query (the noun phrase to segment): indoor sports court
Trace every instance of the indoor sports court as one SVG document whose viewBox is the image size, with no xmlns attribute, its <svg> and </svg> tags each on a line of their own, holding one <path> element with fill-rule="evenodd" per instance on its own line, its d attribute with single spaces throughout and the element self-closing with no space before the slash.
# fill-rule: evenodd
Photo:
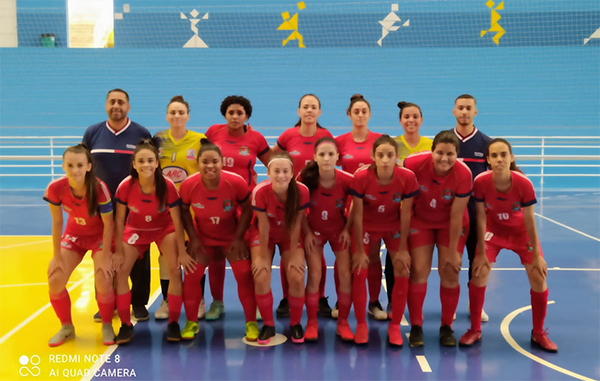
<svg viewBox="0 0 600 381">
<path fill-rule="evenodd" d="M 593 0 L 496 2 L 451 0 L 447 1 L 345 2 L 325 0 L 300 2 L 262 1 L 120 0 L 97 2 L 110 21 L 89 21 L 109 32 L 85 41 L 84 18 L 71 15 L 76 8 L 83 15 L 86 11 L 71 0 L 16 0 L 13 8 L 3 3 L 2 13 L 14 14 L 17 45 L 7 45 L 7 33 L 2 32 L 0 54 L 0 380 L 104 379 L 179 380 L 600 380 L 600 71 L 600 4 Z M 434 263 L 423 310 L 425 342 L 423 348 L 392 348 L 387 343 L 387 322 L 369 319 L 369 345 L 342 342 L 336 335 L 336 320 L 319 316 L 319 339 L 316 343 L 291 344 L 288 318 L 274 318 L 278 337 L 268 346 L 251 345 L 244 341 L 244 316 L 232 270 L 227 264 L 224 301 L 226 312 L 218 321 L 199 320 L 200 330 L 194 340 L 168 344 L 165 338 L 166 320 L 156 321 L 153 316 L 161 301 L 156 245 L 151 250 L 152 277 L 148 321 L 135 323 L 135 337 L 126 345 L 103 346 L 100 325 L 91 318 L 98 309 L 95 299 L 93 262 L 88 254 L 67 283 L 77 337 L 54 349 L 46 345 L 60 324 L 49 301 L 47 270 L 52 253 L 51 216 L 43 196 L 47 183 L 63 175 L 61 157 L 66 147 L 79 143 L 87 126 L 107 119 L 103 107 L 108 89 L 123 88 L 131 95 L 129 117 L 154 133 L 169 128 L 164 116 L 169 98 L 182 93 L 191 105 L 188 129 L 204 133 L 211 124 L 224 123 L 218 106 L 227 95 L 240 94 L 251 100 L 254 111 L 249 123 L 275 146 L 278 136 L 297 121 L 297 101 L 306 93 L 318 94 L 323 110 L 318 122 L 337 136 L 351 130 L 346 110 L 351 94 L 362 93 L 372 106 L 369 129 L 394 136 L 401 134 L 396 103 L 402 100 L 418 103 L 423 111 L 422 135 L 429 137 L 454 126 L 453 103 L 458 94 L 469 93 L 477 97 L 476 127 L 491 137 L 503 137 L 512 143 L 517 163 L 534 184 L 537 198 L 535 223 L 548 268 L 549 303 L 545 326 L 560 350 L 550 354 L 530 346 L 531 310 L 528 279 L 516 253 L 502 251 L 488 281 L 485 305 L 490 322 L 482 323 L 483 340 L 471 347 L 441 347 L 437 340 L 440 317 L 439 277 Z M 453 329 L 458 337 L 469 328 L 466 252 L 460 274 L 461 294 Z M 337 299 L 333 279 L 333 252 L 326 246 L 327 272 L 326 294 L 332 307 Z M 282 295 L 277 253 L 271 271 L 275 308 Z M 53 33 L 54 46 L 43 46 L 40 35 Z M 404 336 L 410 331 L 407 310 L 400 325 Z M 266 179 L 265 167 L 257 164 L 258 181 Z M 388 304 L 384 278 L 379 301 Z M 211 301 L 208 281 L 205 292 L 207 307 Z M 113 325 L 118 330 L 120 317 L 114 316 Z M 353 328 L 356 321 L 351 310 L 349 322 Z"/>
</svg>

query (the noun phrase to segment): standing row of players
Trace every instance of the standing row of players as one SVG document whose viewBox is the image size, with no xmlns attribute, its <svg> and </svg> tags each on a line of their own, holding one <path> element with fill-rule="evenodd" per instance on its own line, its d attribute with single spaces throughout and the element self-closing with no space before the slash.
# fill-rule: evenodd
<svg viewBox="0 0 600 381">
<path fill-rule="evenodd" d="M 228 124 L 211 126 L 205 135 L 186 130 L 190 105 L 180 96 L 173 98 L 167 107 L 167 120 L 172 128 L 157 133 L 153 144 L 146 130 L 128 119 L 129 101 L 127 93 L 118 89 L 108 92 L 106 107 L 109 120 L 90 127 L 82 139 L 91 152 L 81 145 L 66 149 L 63 166 L 67 176 L 51 182 L 44 198 L 50 202 L 53 219 L 54 256 L 49 267 L 50 299 L 63 327 L 48 343 L 54 347 L 75 336 L 70 313 L 70 300 L 65 287 L 69 277 L 86 252 L 92 249 L 96 273 L 97 300 L 105 345 L 127 343 L 133 336 L 129 304 L 138 322 L 148 318 L 148 312 L 133 300 L 127 279 L 138 262 L 148 259 L 149 244 L 155 241 L 161 252 L 161 280 L 164 298 L 161 307 L 168 317 L 167 340 L 193 339 L 198 330 L 197 318 L 201 309 L 203 289 L 200 283 L 207 267 L 219 270 L 209 275 L 214 301 L 210 311 L 215 319 L 223 312 L 224 258 L 230 260 L 246 319 L 246 339 L 266 345 L 275 334 L 271 285 L 271 265 L 276 244 L 279 248 L 284 298 L 276 312 L 290 315 L 291 339 L 296 343 L 318 339 L 317 312 L 331 314 L 324 293 L 326 267 L 322 247 L 328 241 L 336 257 L 334 276 L 338 298 L 334 312 L 338 319 L 337 334 L 344 340 L 367 344 L 367 278 L 370 297 L 368 311 L 379 319 L 391 319 L 387 334 L 390 345 L 403 345 L 400 323 L 407 299 L 411 323 L 410 346 L 423 346 L 422 311 L 435 244 L 438 248 L 442 317 L 440 336 L 441 345 L 457 345 L 451 327 L 460 294 L 459 275 L 465 243 L 473 273 L 469 289 L 472 328 L 459 341 L 466 346 L 480 340 L 485 287 L 490 267 L 502 247 L 518 252 L 530 278 L 533 315 L 532 343 L 554 352 L 556 348 L 543 329 L 547 301 L 546 270 L 533 220 L 535 196 L 531 182 L 515 167 L 510 144 L 501 138 L 492 141 L 472 126 L 477 104 L 471 95 L 461 95 L 455 102 L 456 129 L 439 133 L 433 142 L 418 135 L 423 116 L 418 105 L 400 101 L 400 121 L 406 133 L 395 139 L 369 131 L 370 104 L 360 95 L 353 96 L 347 112 L 354 125 L 352 131 L 334 139 L 317 121 L 321 111 L 318 97 L 308 94 L 300 100 L 297 125 L 282 134 L 272 149 L 261 134 L 246 123 L 252 112 L 251 102 L 241 96 L 226 97 L 220 108 Z M 382 272 L 378 251 L 382 240 L 387 245 L 389 261 L 385 271 L 390 305 L 386 314 L 378 301 Z M 269 179 L 258 184 L 254 166 L 258 158 L 266 165 Z M 115 306 L 123 324 L 116 338 L 111 322 Z M 346 321 L 353 303 L 358 324 L 354 334 Z M 184 304 L 187 322 L 181 332 L 177 321 Z M 474 178 L 475 213 L 467 208 Z M 111 249 L 113 204 L 115 208 L 115 247 Z M 61 207 L 71 215 L 63 233 Z M 304 305 L 308 316 L 306 332 L 300 322 Z M 396 165 L 405 153 L 425 151 L 404 159 L 404 167 Z M 147 277 L 132 276 L 133 287 Z M 256 307 L 264 320 L 259 332 Z M 147 138 L 138 144 L 125 141 L 137 137 Z M 121 176 L 123 168 L 130 169 L 129 177 Z M 190 239 L 186 248 L 185 232 Z M 112 286 L 113 271 L 116 291 Z"/>
</svg>

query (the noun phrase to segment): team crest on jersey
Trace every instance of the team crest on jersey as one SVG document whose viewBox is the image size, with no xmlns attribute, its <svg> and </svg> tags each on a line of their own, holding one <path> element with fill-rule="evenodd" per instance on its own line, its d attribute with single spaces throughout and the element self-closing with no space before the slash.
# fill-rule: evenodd
<svg viewBox="0 0 600 381">
<path fill-rule="evenodd" d="M 424 192 L 428 192 L 428 190 L 425 186 L 421 185 L 419 185 L 419 189 Z"/>
<path fill-rule="evenodd" d="M 376 200 L 376 196 L 375 198 L 374 196 L 369 194 L 365 194 L 365 198 L 366 198 L 370 200 Z"/>
<path fill-rule="evenodd" d="M 293 156 L 297 156 L 300 155 L 300 152 L 296 150 L 292 151 L 288 153 Z"/>
<path fill-rule="evenodd" d="M 135 213 L 139 213 L 139 210 L 133 206 L 129 206 L 130 211 Z"/>
<path fill-rule="evenodd" d="M 233 204 L 231 200 L 226 200 L 224 201 L 223 202 L 223 210 L 226 212 L 228 212 L 232 210 L 233 206 Z"/>
<path fill-rule="evenodd" d="M 521 203 L 518 201 L 516 202 L 512 205 L 512 211 L 515 212 L 520 210 L 521 208 Z"/>
<path fill-rule="evenodd" d="M 248 156 L 250 155 L 250 151 L 248 147 L 245 146 L 241 146 L 239 149 L 239 154 L 242 156 Z"/>
<path fill-rule="evenodd" d="M 401 193 L 397 192 L 393 194 L 393 198 L 392 198 L 394 203 L 398 203 L 401 202 Z"/>
<path fill-rule="evenodd" d="M 200 203 L 193 203 L 192 206 L 194 208 L 200 209 L 204 209 L 205 208 L 204 205 L 203 205 Z"/>
<path fill-rule="evenodd" d="M 188 149 L 187 152 L 186 158 L 189 160 L 195 160 L 196 156 L 196 150 L 194 149 Z"/>
<path fill-rule="evenodd" d="M 336 199 L 335 206 L 336 208 L 340 208 L 344 206 L 344 199 L 338 199 L 337 201 Z"/>
<path fill-rule="evenodd" d="M 442 196 L 444 200 L 450 200 L 452 199 L 454 195 L 452 191 L 448 189 L 445 189 L 443 192 Z"/>
</svg>

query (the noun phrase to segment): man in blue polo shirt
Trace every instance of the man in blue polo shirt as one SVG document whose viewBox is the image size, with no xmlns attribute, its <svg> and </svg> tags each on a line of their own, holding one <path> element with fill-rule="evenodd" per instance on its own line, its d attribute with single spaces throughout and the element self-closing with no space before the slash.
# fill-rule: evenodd
<svg viewBox="0 0 600 381">
<path fill-rule="evenodd" d="M 473 179 L 481 173 L 487 170 L 487 166 L 485 154 L 491 138 L 479 131 L 473 124 L 473 120 L 477 113 L 476 101 L 474 97 L 468 94 L 463 94 L 456 98 L 453 113 L 456 118 L 456 126 L 453 131 L 459 139 L 459 150 L 458 157 L 463 159 L 463 161 L 470 169 L 472 173 Z M 468 210 L 470 221 L 470 229 L 466 244 L 469 262 L 469 282 L 472 276 L 472 263 L 475 256 L 477 243 L 477 225 L 475 207 L 475 199 L 471 197 L 468 204 Z M 487 314 L 482 309 L 482 321 L 487 322 L 489 319 Z"/>
<path fill-rule="evenodd" d="M 138 142 L 142 139 L 153 137 L 147 129 L 129 119 L 127 115 L 130 109 L 128 93 L 121 89 L 113 89 L 108 92 L 105 106 L 108 120 L 88 127 L 82 141 L 90 150 L 94 158 L 96 175 L 105 182 L 113 198 L 120 183 L 130 172 L 133 152 Z M 139 321 L 148 320 L 149 314 L 145 306 L 148 302 L 150 290 L 150 260 L 149 252 L 145 252 L 141 259 L 136 260 L 130 276 L 132 283 L 131 295 L 134 317 Z M 93 320 L 101 322 L 100 316 L 97 312 Z"/>
</svg>

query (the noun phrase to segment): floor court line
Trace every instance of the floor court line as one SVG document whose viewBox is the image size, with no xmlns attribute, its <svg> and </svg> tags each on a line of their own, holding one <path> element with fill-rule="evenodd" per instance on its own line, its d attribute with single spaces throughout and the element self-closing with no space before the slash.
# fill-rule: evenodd
<svg viewBox="0 0 600 381">
<path fill-rule="evenodd" d="M 600 242 L 600 238 L 595 237 L 582 232 L 578 230 L 573 228 L 554 220 L 537 213 L 533 213 L 537 216 L 544 219 L 556 224 L 567 229 L 577 233 L 581 235 L 594 240 L 598 242 Z"/>
<path fill-rule="evenodd" d="M 0 345 L 3 343 L 22 328 L 51 306 L 49 302 L 41 308 L 35 312 L 22 322 L 10 331 L 0 338 Z M 76 288 L 82 284 L 91 277 L 95 273 L 91 272 L 85 276 L 75 284 L 68 288 L 68 291 L 71 291 Z"/>
<path fill-rule="evenodd" d="M 0 251 L 2 249 L 6 249 L 16 247 L 30 245 L 42 243 L 47 243 L 52 241 L 52 239 L 48 239 L 46 240 L 38 241 L 23 243 L 12 245 L 0 247 Z"/>
<path fill-rule="evenodd" d="M 48 284 L 48 282 L 43 282 L 41 283 L 32 283 L 14 284 L 4 285 L 0 285 L 0 288 L 22 287 L 37 286 L 47 286 Z M 75 282 L 68 282 L 67 285 L 73 284 Z"/>
<path fill-rule="evenodd" d="M 417 355 L 416 358 L 420 366 L 422 371 L 426 373 L 432 372 L 432 370 L 427 360 L 424 355 Z"/>
<path fill-rule="evenodd" d="M 583 376 L 553 364 L 537 356 L 536 356 L 522 348 L 513 338 L 510 333 L 510 324 L 515 317 L 521 313 L 530 309 L 531 309 L 531 305 L 514 310 L 504 318 L 501 324 L 501 332 L 504 338 L 511 347 L 521 354 L 538 363 L 556 371 L 577 379 L 585 381 L 598 381 L 584 376 Z M 555 304 L 555 301 L 548 301 L 548 305 Z"/>
</svg>

